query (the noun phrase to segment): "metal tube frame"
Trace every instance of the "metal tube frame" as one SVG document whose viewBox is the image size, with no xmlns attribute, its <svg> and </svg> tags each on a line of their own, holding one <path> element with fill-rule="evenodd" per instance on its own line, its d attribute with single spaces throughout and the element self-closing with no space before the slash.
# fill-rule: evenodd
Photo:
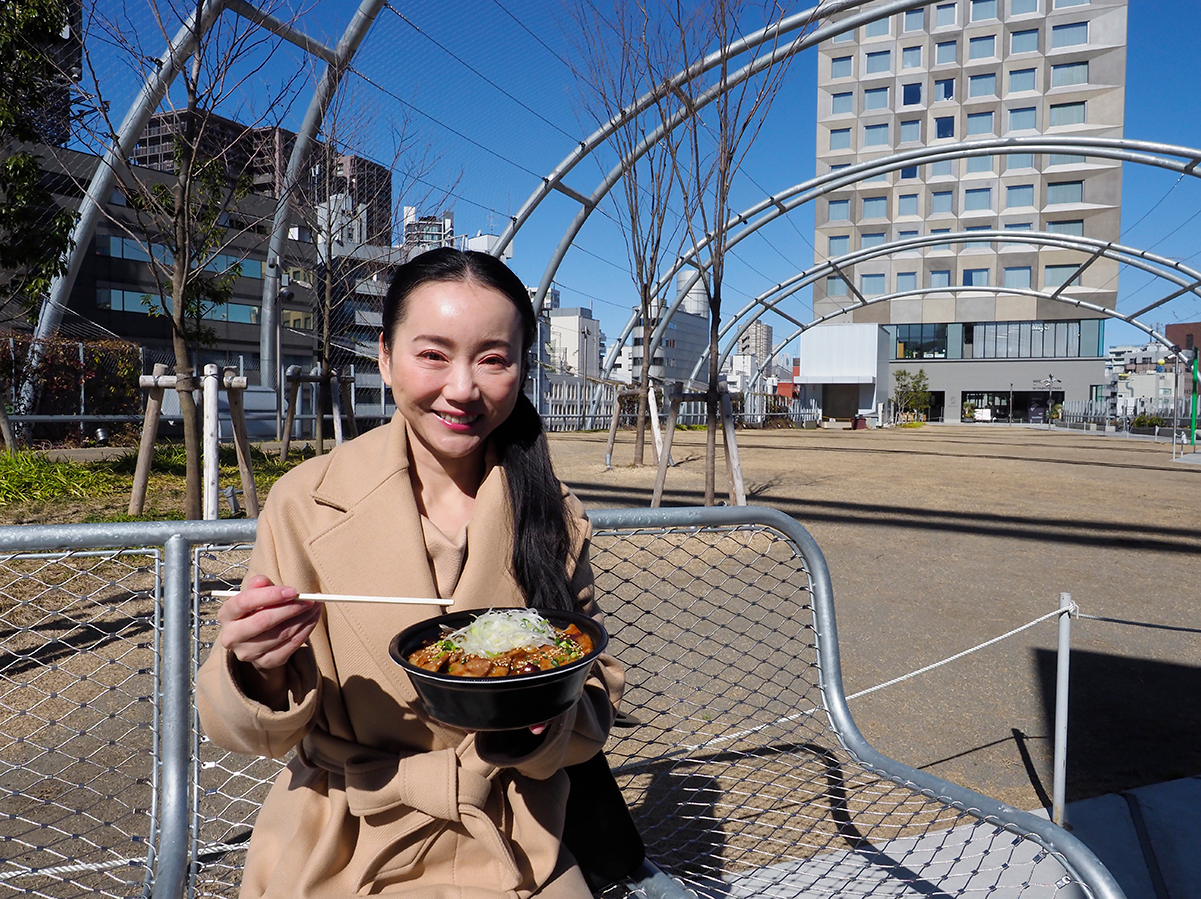
<svg viewBox="0 0 1201 899">
<path fill-rule="evenodd" d="M 195 738 L 192 687 L 193 664 L 191 550 L 197 544 L 226 546 L 250 543 L 255 539 L 256 520 L 230 520 L 0 527 L 0 559 L 31 551 L 164 546 L 162 612 L 162 724 L 160 746 L 162 757 L 161 825 L 157 853 L 152 845 L 149 858 L 154 867 L 153 899 L 178 899 L 186 894 L 191 847 L 190 831 Z M 779 532 L 805 561 L 814 609 L 820 687 L 829 722 L 846 750 L 867 769 L 891 781 L 940 800 L 979 819 L 1032 840 L 1054 855 L 1074 877 L 1091 887 L 1095 899 L 1123 899 L 1121 888 L 1089 849 L 1053 823 L 885 757 L 868 745 L 850 714 L 842 682 L 832 587 L 824 557 L 810 534 L 793 519 L 776 510 L 752 506 L 730 507 L 598 510 L 590 513 L 594 531 L 683 530 L 757 525 Z"/>
</svg>

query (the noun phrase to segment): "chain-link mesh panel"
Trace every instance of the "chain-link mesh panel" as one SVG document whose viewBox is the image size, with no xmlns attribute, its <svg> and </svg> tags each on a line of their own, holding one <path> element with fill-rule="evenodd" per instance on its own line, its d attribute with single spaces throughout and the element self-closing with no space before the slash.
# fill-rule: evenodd
<svg viewBox="0 0 1201 899">
<path fill-rule="evenodd" d="M 158 653 L 157 550 L 113 551 L 0 556 L 0 718 L 0 795 L 4 796 L 0 819 L 0 890 L 47 897 L 90 895 L 123 897 L 142 896 L 152 858 L 154 809 L 157 793 Z"/>
<path fill-rule="evenodd" d="M 245 756 L 223 750 L 206 739 L 197 721 L 196 765 L 193 886 L 196 896 L 237 897 L 246 848 L 256 815 L 282 765 L 279 761 Z M 195 616 L 196 645 L 194 655 L 199 665 L 207 656 L 218 633 L 216 615 L 220 602 L 211 598 L 210 591 L 227 587 L 237 588 L 244 576 L 250 547 L 210 547 L 198 547 L 194 554 L 194 589 L 197 600 Z"/>
<path fill-rule="evenodd" d="M 705 897 L 768 895 L 782 899 L 803 896 L 1053 896 L 1069 883 L 1064 867 L 1034 842 L 867 771 L 844 750 L 828 722 L 820 691 L 816 621 L 805 563 L 794 545 L 774 531 L 759 527 L 595 533 L 592 560 L 613 654 L 625 664 L 629 680 L 623 708 L 640 723 L 614 732 L 606 752 L 645 840 L 649 857 L 688 887 Z"/>
</svg>

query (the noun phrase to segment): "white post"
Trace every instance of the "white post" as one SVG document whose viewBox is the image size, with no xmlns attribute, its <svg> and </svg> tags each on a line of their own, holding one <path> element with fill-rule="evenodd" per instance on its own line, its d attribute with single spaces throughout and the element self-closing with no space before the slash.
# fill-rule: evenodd
<svg viewBox="0 0 1201 899">
<path fill-rule="evenodd" d="M 219 425 L 218 408 L 220 379 L 218 366 L 212 363 L 205 365 L 202 379 L 203 391 L 203 520 L 214 520 L 218 519 L 218 459 Z"/>
<path fill-rule="evenodd" d="M 659 415 L 655 389 L 652 383 L 648 393 L 649 415 L 652 426 L 652 433 L 657 460 L 662 455 L 663 439 L 659 419 Z"/>
<path fill-rule="evenodd" d="M 1059 607 L 1055 719 L 1054 727 L 1053 788 L 1052 822 L 1062 827 L 1066 825 L 1066 772 L 1068 709 L 1068 685 L 1069 681 L 1071 616 L 1075 609 L 1070 593 L 1059 593 Z"/>
</svg>

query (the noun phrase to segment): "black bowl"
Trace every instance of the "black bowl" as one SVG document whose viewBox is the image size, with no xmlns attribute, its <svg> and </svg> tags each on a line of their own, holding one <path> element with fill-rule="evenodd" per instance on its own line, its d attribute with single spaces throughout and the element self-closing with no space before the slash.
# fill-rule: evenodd
<svg viewBox="0 0 1201 899">
<path fill-rule="evenodd" d="M 391 642 L 390 655 L 409 676 L 430 717 L 445 724 L 473 731 L 513 730 L 548 721 L 567 711 L 579 700 L 593 663 L 607 645 L 608 637 L 603 627 L 585 614 L 562 611 L 539 611 L 544 617 L 559 629 L 574 624 L 592 639 L 594 649 L 581 659 L 547 671 L 498 677 L 469 677 L 430 672 L 408 662 L 408 656 L 442 634 L 444 627 L 453 630 L 464 626 L 487 610 L 480 609 L 454 613 L 426 620 L 402 630 Z"/>
</svg>

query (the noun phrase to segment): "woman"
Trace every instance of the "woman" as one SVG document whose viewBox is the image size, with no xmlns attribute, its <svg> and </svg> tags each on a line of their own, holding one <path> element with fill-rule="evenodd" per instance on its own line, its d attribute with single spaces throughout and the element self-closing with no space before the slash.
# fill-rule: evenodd
<svg viewBox="0 0 1201 899">
<path fill-rule="evenodd" d="M 527 290 L 502 263 L 486 255 L 439 248 L 399 268 L 386 297 L 378 367 L 398 406 L 392 422 L 294 469 L 276 484 L 264 509 L 242 592 L 221 606 L 219 639 L 198 676 L 197 695 L 203 728 L 214 743 L 238 752 L 276 757 L 297 750 L 263 805 L 250 843 L 241 892 L 242 897 L 330 897 L 387 892 L 465 899 L 588 897 L 588 888 L 561 838 L 568 783 L 563 768 L 591 758 L 605 741 L 624 682 L 619 667 L 608 657 L 595 666 L 580 704 L 558 718 L 523 732 L 470 734 L 426 718 L 405 673 L 388 658 L 388 643 L 401 628 L 439 613 L 438 607 L 311 603 L 297 599 L 301 592 L 454 597 L 453 610 L 496 607 L 578 608 L 598 616 L 587 557 L 589 529 L 581 504 L 555 480 L 537 412 L 521 392 L 537 327 Z"/>
</svg>

